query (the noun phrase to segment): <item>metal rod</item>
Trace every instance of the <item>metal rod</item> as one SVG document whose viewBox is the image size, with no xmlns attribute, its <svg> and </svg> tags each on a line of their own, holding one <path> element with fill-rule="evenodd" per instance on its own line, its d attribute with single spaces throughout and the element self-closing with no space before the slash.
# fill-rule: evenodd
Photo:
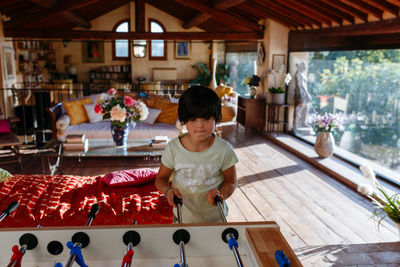
<svg viewBox="0 0 400 267">
<path fill-rule="evenodd" d="M 217 202 L 217 206 L 221 216 L 223 222 L 226 223 L 227 221 L 223 210 L 222 203 L 221 201 L 217 201 L 216 204 Z"/>
<path fill-rule="evenodd" d="M 182 215 L 181 210 L 182 204 L 182 200 L 175 195 L 174 198 L 174 202 L 177 208 L 178 222 L 180 225 L 182 222 Z"/>
<path fill-rule="evenodd" d="M 20 252 L 24 255 L 27 249 L 27 245 L 25 244 L 21 246 L 19 250 L 20 250 Z M 15 267 L 17 263 L 17 260 L 15 259 L 11 261 L 10 262 L 7 266 L 8 267 Z"/>
<path fill-rule="evenodd" d="M 130 241 L 127 246 L 127 252 L 126 253 L 130 250 L 132 249 L 133 245 Z M 125 267 L 131 267 L 131 264 L 130 263 L 126 263 L 122 266 Z"/>
<path fill-rule="evenodd" d="M 184 246 L 184 242 L 182 241 L 180 241 L 180 258 L 181 266 L 187 266 L 186 261 Z"/>
<path fill-rule="evenodd" d="M 18 206 L 18 202 L 16 201 L 12 201 L 5 210 L 3 210 L 0 216 L 0 222 L 5 218 L 9 216 L 11 213 L 15 211 Z"/>
<path fill-rule="evenodd" d="M 71 267 L 73 264 L 75 260 L 76 256 L 75 254 L 72 254 L 68 260 L 65 266 L 66 267 Z M 77 246 L 79 246 L 81 249 L 82 245 L 80 242 L 76 242 L 78 243 L 74 243 L 74 247 Z"/>
<path fill-rule="evenodd" d="M 236 246 L 232 246 L 232 250 L 234 254 L 236 261 L 238 267 L 243 267 L 243 264 L 241 258 L 239 254 L 238 248 Z M 234 239 L 235 238 L 232 233 L 228 233 L 226 236 L 228 240 L 232 239 L 232 238 Z"/>
</svg>

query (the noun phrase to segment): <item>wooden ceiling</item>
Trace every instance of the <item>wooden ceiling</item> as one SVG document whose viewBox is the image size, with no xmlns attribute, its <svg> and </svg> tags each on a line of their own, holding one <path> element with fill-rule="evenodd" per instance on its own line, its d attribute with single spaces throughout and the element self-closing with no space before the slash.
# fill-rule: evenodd
<svg viewBox="0 0 400 267">
<path fill-rule="evenodd" d="M 144 8 L 145 2 L 181 20 L 183 28 L 188 32 L 177 32 L 158 35 L 157 38 L 168 39 L 182 39 L 205 40 L 216 39 L 235 40 L 239 39 L 254 40 L 263 38 L 263 28 L 261 24 L 263 19 L 270 19 L 289 27 L 291 31 L 300 34 L 322 33 L 356 35 L 371 34 L 400 33 L 400 21 L 399 16 L 400 0 L 136 0 L 135 4 L 138 11 L 136 16 L 143 20 L 135 22 L 140 26 L 133 33 L 113 33 L 105 31 L 91 31 L 91 20 L 96 18 L 130 2 L 129 0 L 0 0 L 0 12 L 3 16 L 5 36 L 10 37 L 65 38 L 72 39 L 153 39 L 155 35 L 144 32 Z M 189 30 L 195 26 L 203 29 L 206 33 L 197 33 Z M 86 29 L 81 31 L 74 30 L 77 26 Z M 157 18 L 161 23 L 163 18 Z"/>
</svg>

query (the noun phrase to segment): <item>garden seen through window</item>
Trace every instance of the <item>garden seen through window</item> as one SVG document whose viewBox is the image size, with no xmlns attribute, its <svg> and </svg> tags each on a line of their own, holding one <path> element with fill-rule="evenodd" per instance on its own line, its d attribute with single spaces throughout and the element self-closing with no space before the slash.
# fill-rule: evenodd
<svg viewBox="0 0 400 267">
<path fill-rule="evenodd" d="M 337 146 L 361 157 L 367 159 L 398 173 L 400 172 L 400 49 L 395 50 L 334 51 L 299 53 L 291 53 L 290 58 L 291 63 L 303 61 L 308 64 L 307 82 L 308 90 L 312 97 L 312 102 L 307 121 L 311 126 L 311 118 L 312 114 L 336 113 L 342 113 L 345 123 L 344 128 L 334 133 L 335 142 Z"/>
</svg>

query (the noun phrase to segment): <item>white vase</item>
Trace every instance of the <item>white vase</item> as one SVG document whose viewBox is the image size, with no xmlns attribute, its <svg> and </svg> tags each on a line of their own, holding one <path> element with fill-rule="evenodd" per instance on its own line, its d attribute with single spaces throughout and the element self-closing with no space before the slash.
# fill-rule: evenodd
<svg viewBox="0 0 400 267">
<path fill-rule="evenodd" d="M 277 94 L 271 94 L 271 103 L 274 104 L 280 104 L 280 105 L 285 103 L 285 94 L 283 93 L 279 93 Z"/>
<path fill-rule="evenodd" d="M 322 132 L 317 135 L 316 141 L 314 147 L 314 149 L 318 155 L 322 158 L 326 158 L 332 155 L 334 151 L 335 147 L 335 142 L 333 136 L 330 132 Z"/>
<path fill-rule="evenodd" d="M 253 86 L 250 86 L 248 90 L 249 90 L 249 92 L 250 98 L 254 98 L 256 97 L 257 87 L 252 85 Z"/>
</svg>

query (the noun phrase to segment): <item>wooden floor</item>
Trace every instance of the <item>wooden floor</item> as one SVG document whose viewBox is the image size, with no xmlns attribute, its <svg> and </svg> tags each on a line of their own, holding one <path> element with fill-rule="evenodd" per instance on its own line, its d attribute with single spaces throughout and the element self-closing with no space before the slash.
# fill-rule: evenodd
<svg viewBox="0 0 400 267">
<path fill-rule="evenodd" d="M 298 158 L 272 143 L 259 133 L 249 130 L 247 135 L 241 126 L 237 132 L 235 124 L 229 124 L 222 127 L 222 137 L 228 140 L 234 147 L 239 160 L 237 168 L 239 186 L 231 198 L 227 200 L 230 209 L 228 221 L 275 221 L 281 226 L 281 231 L 302 262 L 306 266 L 399 266 L 400 260 L 400 250 L 398 230 L 394 224 L 387 220 L 383 221 L 378 231 L 377 223 L 370 217 L 373 209 L 369 201 L 355 192 Z M 88 175 L 97 175 L 116 170 L 132 168 L 144 165 L 157 168 L 158 162 L 130 161 L 121 160 L 111 162 L 105 159 L 88 162 L 65 161 L 63 170 L 65 174 Z M 17 170 L 15 166 L 8 166 L 10 171 L 14 173 L 41 173 L 40 157 L 24 157 L 24 167 L 22 171 Z M 380 256 L 386 259 L 375 259 Z"/>
</svg>

